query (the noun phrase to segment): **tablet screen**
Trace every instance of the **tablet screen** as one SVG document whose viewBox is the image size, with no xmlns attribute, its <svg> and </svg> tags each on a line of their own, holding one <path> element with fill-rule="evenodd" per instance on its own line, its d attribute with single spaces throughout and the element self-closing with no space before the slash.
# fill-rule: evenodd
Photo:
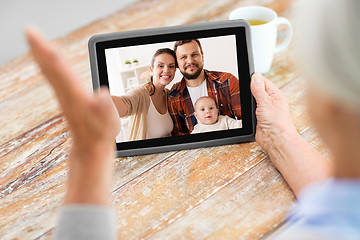
<svg viewBox="0 0 360 240">
<path fill-rule="evenodd" d="M 125 116 L 120 118 L 121 129 L 116 141 L 118 153 L 126 150 L 126 155 L 133 155 L 132 150 L 144 149 L 143 153 L 147 153 L 165 150 L 171 150 L 253 140 L 255 131 L 254 102 L 250 92 L 250 78 L 252 71 L 252 59 L 249 55 L 249 38 L 246 24 L 239 22 L 237 27 L 232 24 L 218 24 L 210 28 L 203 24 L 194 28 L 190 25 L 180 28 L 156 29 L 142 33 L 138 31 L 134 34 L 109 35 L 95 40 L 93 44 L 89 44 L 90 50 L 90 58 L 96 61 L 96 67 L 92 66 L 94 87 L 103 85 L 108 86 L 115 103 L 120 99 L 127 104 L 128 111 Z M 162 100 L 152 95 L 156 89 L 164 88 L 163 94 L 166 100 Z M 94 82 L 94 71 L 97 72 L 98 82 Z M 91 55 L 93 45 L 95 54 Z"/>
</svg>

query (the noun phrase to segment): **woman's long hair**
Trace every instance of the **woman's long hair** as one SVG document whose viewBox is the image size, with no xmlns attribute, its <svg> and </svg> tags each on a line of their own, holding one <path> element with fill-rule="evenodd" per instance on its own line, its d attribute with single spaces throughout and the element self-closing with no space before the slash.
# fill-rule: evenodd
<svg viewBox="0 0 360 240">
<path fill-rule="evenodd" d="M 151 67 L 154 68 L 154 64 L 155 60 L 156 57 L 162 54 L 167 54 L 172 55 L 175 61 L 175 67 L 177 67 L 177 64 L 176 55 L 174 51 L 168 48 L 160 48 L 162 49 L 158 49 L 153 56 L 151 62 Z M 149 91 L 150 96 L 152 96 L 155 92 L 155 87 L 153 83 L 153 76 L 151 76 L 149 82 L 145 84 L 146 89 Z"/>
</svg>

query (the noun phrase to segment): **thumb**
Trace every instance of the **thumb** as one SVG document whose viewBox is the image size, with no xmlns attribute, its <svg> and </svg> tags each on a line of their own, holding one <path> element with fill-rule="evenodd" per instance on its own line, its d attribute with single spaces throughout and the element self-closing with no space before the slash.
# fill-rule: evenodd
<svg viewBox="0 0 360 240">
<path fill-rule="evenodd" d="M 251 86 L 251 91 L 256 101 L 258 102 L 268 97 L 268 94 L 265 89 L 264 77 L 259 73 L 254 73 L 252 76 L 251 83 L 250 88 Z"/>
</svg>

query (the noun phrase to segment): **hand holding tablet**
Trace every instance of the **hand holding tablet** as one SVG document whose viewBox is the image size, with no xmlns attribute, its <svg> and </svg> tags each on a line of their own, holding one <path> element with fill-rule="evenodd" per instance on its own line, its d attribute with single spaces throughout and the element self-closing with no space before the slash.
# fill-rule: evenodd
<svg viewBox="0 0 360 240">
<path fill-rule="evenodd" d="M 90 58 L 94 89 L 103 86 L 108 86 L 122 122 L 121 127 L 121 133 L 117 138 L 117 156 L 127 156 L 198 147 L 203 147 L 249 141 L 254 140 L 255 130 L 255 102 L 250 91 L 250 79 L 253 69 L 249 24 L 242 20 L 227 21 L 132 31 L 99 35 L 92 37 L 89 42 Z M 202 96 L 208 96 L 215 101 L 220 120 L 224 116 L 240 123 L 233 127 L 222 128 L 217 131 L 203 131 L 203 133 L 190 134 L 198 123 L 195 113 L 195 102 Z M 140 64 L 132 68 L 125 68 L 124 62 L 128 62 L 132 58 L 136 58 Z M 140 77 L 148 72 L 151 77 L 145 80 Z M 134 85 L 128 86 L 129 78 Z"/>
</svg>

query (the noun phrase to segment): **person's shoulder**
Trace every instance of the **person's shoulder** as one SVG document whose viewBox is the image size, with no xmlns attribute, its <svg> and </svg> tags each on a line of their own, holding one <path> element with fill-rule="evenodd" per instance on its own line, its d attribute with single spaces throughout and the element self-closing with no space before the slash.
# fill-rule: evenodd
<svg viewBox="0 0 360 240">
<path fill-rule="evenodd" d="M 226 121 L 226 123 L 232 120 L 233 120 L 233 119 L 226 115 L 219 115 L 218 118 L 218 122 L 219 122 L 225 123 Z"/>
<path fill-rule="evenodd" d="M 217 71 L 212 71 L 204 69 L 204 71 L 206 75 L 207 76 L 211 79 L 217 79 L 221 76 L 223 72 Z"/>
<path fill-rule="evenodd" d="M 145 85 L 141 85 L 132 87 L 128 90 L 128 93 L 149 93 L 150 89 L 148 88 L 146 84 Z"/>
<path fill-rule="evenodd" d="M 226 123 L 224 122 L 229 123 L 234 121 L 238 121 L 237 120 L 226 115 L 219 115 L 219 122 L 223 122 Z"/>
<path fill-rule="evenodd" d="M 133 87 L 121 98 L 130 98 L 134 100 L 135 99 L 146 99 L 150 97 L 149 89 L 144 85 L 140 85 L 140 86 Z"/>
<path fill-rule="evenodd" d="M 178 90 L 180 90 L 181 82 L 180 80 L 179 82 L 175 83 L 169 91 L 172 92 Z"/>
<path fill-rule="evenodd" d="M 220 78 L 222 82 L 229 80 L 238 80 L 234 75 L 228 72 L 221 72 Z"/>
<path fill-rule="evenodd" d="M 237 80 L 237 79 L 233 74 L 226 72 L 216 71 L 212 71 L 206 70 L 206 74 L 212 79 L 215 79 L 222 83 L 227 81 L 230 80 Z"/>
<path fill-rule="evenodd" d="M 225 119 L 230 118 L 226 115 L 219 115 L 218 117 L 219 121 Z"/>
<path fill-rule="evenodd" d="M 147 83 L 139 87 L 139 91 L 144 92 L 142 93 L 147 93 L 149 96 L 153 94 L 155 90 L 155 85 L 154 87 L 153 83 L 149 82 L 150 83 Z"/>
<path fill-rule="evenodd" d="M 199 126 L 200 126 L 199 123 L 195 125 L 193 131 L 192 130 L 191 134 L 200 133 L 199 129 L 200 131 Z"/>
<path fill-rule="evenodd" d="M 175 83 L 169 91 L 168 94 L 170 98 L 174 98 L 179 96 L 181 87 L 181 81 L 176 83 Z"/>
</svg>

